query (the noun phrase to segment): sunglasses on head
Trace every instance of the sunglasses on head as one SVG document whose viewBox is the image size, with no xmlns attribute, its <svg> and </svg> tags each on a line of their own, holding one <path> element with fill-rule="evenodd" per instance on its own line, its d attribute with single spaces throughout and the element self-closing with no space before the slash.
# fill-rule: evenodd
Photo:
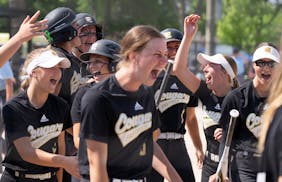
<svg viewBox="0 0 282 182">
<path fill-rule="evenodd" d="M 255 61 L 256 66 L 261 67 L 265 67 L 266 65 L 271 68 L 275 68 L 274 67 L 277 63 L 274 61 L 270 61 L 259 60 Z"/>
</svg>

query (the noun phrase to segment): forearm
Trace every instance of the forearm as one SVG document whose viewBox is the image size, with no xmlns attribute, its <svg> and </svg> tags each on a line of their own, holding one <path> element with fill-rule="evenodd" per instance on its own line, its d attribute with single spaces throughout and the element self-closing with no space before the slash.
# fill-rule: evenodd
<svg viewBox="0 0 282 182">
<path fill-rule="evenodd" d="M 63 155 L 58 154 L 54 154 L 46 152 L 40 149 L 35 149 L 33 148 L 28 151 L 26 151 L 26 154 L 21 155 L 22 159 L 30 163 L 38 165 L 43 166 L 53 167 L 60 168 L 60 167 L 65 168 L 67 161 L 66 159 L 67 157 Z"/>
<path fill-rule="evenodd" d="M 182 181 L 180 177 L 165 155 L 159 146 L 155 141 L 154 144 L 154 152 L 152 165 L 155 170 L 159 173 L 166 179 L 171 182 L 174 181 L 174 182 L 178 182 Z"/>
<path fill-rule="evenodd" d="M 0 67 L 2 67 L 6 62 L 7 61 L 11 58 L 22 45 L 23 43 L 23 41 L 21 40 L 19 35 L 15 34 L 10 40 L 1 47 L 0 48 Z"/>
<path fill-rule="evenodd" d="M 13 80 L 11 79 L 7 79 L 6 82 L 6 101 L 8 101 L 12 98 L 13 94 Z"/>
<path fill-rule="evenodd" d="M 189 133 L 190 136 L 194 146 L 195 146 L 196 150 L 198 150 L 202 151 L 202 144 L 199 131 L 198 123 L 196 117 L 195 115 L 195 117 L 191 117 L 186 120 L 186 123 Z"/>
</svg>

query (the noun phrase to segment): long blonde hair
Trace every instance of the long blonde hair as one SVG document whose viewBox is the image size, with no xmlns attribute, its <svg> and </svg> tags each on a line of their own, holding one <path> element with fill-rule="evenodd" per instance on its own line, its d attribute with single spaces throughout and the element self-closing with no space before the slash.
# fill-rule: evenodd
<svg viewBox="0 0 282 182">
<path fill-rule="evenodd" d="M 270 91 L 270 94 L 267 100 L 268 107 L 266 111 L 262 114 L 262 116 L 261 120 L 263 121 L 262 124 L 262 130 L 260 135 L 258 147 L 260 153 L 263 151 L 266 137 L 269 127 L 273 119 L 273 117 L 278 107 L 280 107 L 282 104 L 282 73 L 281 68 L 282 70 L 282 65 L 280 62 L 275 68 L 272 80 L 273 80 L 272 83 Z"/>
</svg>

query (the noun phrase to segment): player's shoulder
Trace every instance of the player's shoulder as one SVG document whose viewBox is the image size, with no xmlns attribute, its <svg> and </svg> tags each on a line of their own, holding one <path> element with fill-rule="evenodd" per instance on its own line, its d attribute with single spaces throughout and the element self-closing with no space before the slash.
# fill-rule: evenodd
<svg viewBox="0 0 282 182">
<path fill-rule="evenodd" d="M 60 105 L 65 106 L 63 105 L 67 106 L 68 105 L 66 100 L 63 99 L 63 98 L 53 94 L 49 94 L 48 99 L 49 100 L 52 102 L 55 102 Z"/>
</svg>

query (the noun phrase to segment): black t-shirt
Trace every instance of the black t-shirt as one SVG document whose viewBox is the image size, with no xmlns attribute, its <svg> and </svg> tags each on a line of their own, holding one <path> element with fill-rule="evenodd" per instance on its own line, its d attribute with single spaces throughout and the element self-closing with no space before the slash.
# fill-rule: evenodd
<svg viewBox="0 0 282 182">
<path fill-rule="evenodd" d="M 219 150 L 220 143 L 216 140 L 214 138 L 214 133 L 215 129 L 220 127 L 219 125 L 219 121 L 221 114 L 222 103 L 224 99 L 224 97 L 218 97 L 212 93 L 212 91 L 208 89 L 206 84 L 202 80 L 197 91 L 195 92 L 195 96 L 199 97 L 202 103 L 202 115 L 200 115 L 201 119 L 203 122 L 204 131 L 207 143 L 207 151 L 214 154 L 218 154 Z"/>
<path fill-rule="evenodd" d="M 281 119 L 282 113 L 282 106 L 280 106 L 276 111 L 271 124 L 270 125 L 266 138 L 264 148 L 263 154 L 261 160 L 260 171 L 265 172 L 266 172 L 266 180 L 264 181 L 271 182 L 277 182 L 278 177 L 282 175 L 282 139 L 281 135 L 282 131 L 282 117 Z"/>
<path fill-rule="evenodd" d="M 81 102 L 82 98 L 87 90 L 92 87 L 97 83 L 93 82 L 92 82 L 80 88 L 79 89 L 75 95 L 71 109 L 71 114 L 72 122 L 75 123 L 81 123 Z M 89 163 L 87 155 L 86 147 L 86 143 L 84 139 L 80 139 L 79 142 L 79 147 L 78 151 L 79 163 L 80 174 L 83 175 L 89 175 Z"/>
<path fill-rule="evenodd" d="M 176 76 L 170 75 L 168 78 L 166 86 L 161 98 L 158 109 L 160 114 L 161 126 L 161 132 L 174 132 L 184 134 L 186 133 L 185 127 L 186 111 L 186 107 L 196 107 L 198 103 L 198 99 L 196 97 L 192 96 L 192 92 L 185 87 L 177 78 Z M 155 93 L 155 101 L 159 95 L 160 89 L 164 74 L 161 74 L 153 86 Z"/>
<path fill-rule="evenodd" d="M 71 108 L 71 114 L 72 122 L 74 123 L 79 122 L 80 124 L 81 120 L 81 102 L 82 98 L 87 90 L 88 89 L 94 85 L 95 85 L 95 82 L 93 82 L 88 84 L 87 84 L 81 87 L 80 87 L 75 95 Z"/>
<path fill-rule="evenodd" d="M 259 134 L 261 127 L 261 116 L 262 112 L 267 108 L 265 104 L 266 98 L 259 96 L 256 91 L 253 85 L 253 82 L 249 82 L 244 84 L 240 87 L 235 89 L 228 94 L 225 99 L 223 103 L 222 115 L 220 121 L 223 128 L 223 140 L 221 150 L 223 150 L 223 146 L 225 141 L 229 125 L 230 120 L 230 116 L 229 111 L 236 108 L 239 112 L 239 116 L 237 119 L 233 135 L 232 144 L 236 150 L 242 150 L 252 152 L 257 152 L 257 145 Z"/>
<path fill-rule="evenodd" d="M 13 170 L 21 171 L 25 171 L 27 173 L 35 174 L 58 170 L 56 168 L 41 166 L 24 161 L 19 154 L 13 142 L 18 139 L 24 137 L 29 137 L 31 142 L 32 146 L 50 153 L 58 154 L 58 135 L 66 128 L 70 127 L 72 123 L 67 123 L 66 119 L 68 110 L 69 107 L 65 101 L 59 97 L 49 94 L 48 98 L 44 105 L 40 109 L 35 109 L 30 103 L 27 96 L 26 91 L 22 91 L 3 107 L 3 116 L 6 128 L 8 147 L 6 156 L 4 160 L 4 166 Z"/>
<path fill-rule="evenodd" d="M 128 92 L 123 90 L 119 85 L 114 75 L 99 83 L 92 88 L 88 89 L 82 99 L 81 107 L 82 109 L 82 119 L 80 135 L 81 139 L 89 139 L 107 143 L 108 147 L 107 172 L 110 178 L 128 179 L 141 178 L 145 177 L 150 173 L 152 165 L 153 147 L 153 131 L 159 127 L 159 120 L 155 105 L 153 89 L 144 85 L 140 86 L 139 90 L 135 92 Z"/>
<path fill-rule="evenodd" d="M 62 74 L 61 83 L 62 85 L 59 94 L 59 96 L 63 98 L 67 101 L 69 105 L 71 105 L 74 98 L 75 94 L 79 87 L 83 84 L 85 84 L 88 79 L 86 69 L 86 64 L 85 64 L 72 54 L 61 48 L 56 48 L 57 50 L 61 52 L 69 59 L 71 63 L 71 67 L 66 69 L 63 69 Z"/>
</svg>

